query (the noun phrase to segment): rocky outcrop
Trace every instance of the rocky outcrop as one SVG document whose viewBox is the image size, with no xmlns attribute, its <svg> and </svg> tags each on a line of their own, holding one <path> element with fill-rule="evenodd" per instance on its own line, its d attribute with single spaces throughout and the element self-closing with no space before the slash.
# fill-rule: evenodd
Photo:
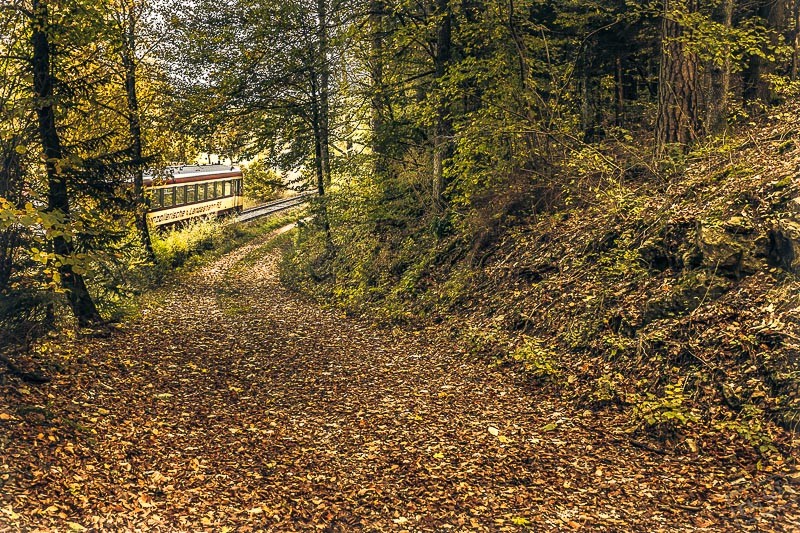
<svg viewBox="0 0 800 533">
<path fill-rule="evenodd" d="M 758 237 L 751 222 L 743 217 L 735 216 L 717 225 L 698 221 L 696 233 L 696 246 L 702 256 L 701 266 L 723 276 L 739 279 L 744 276 L 756 272 L 760 266 L 759 257 L 763 255 Z"/>
<path fill-rule="evenodd" d="M 800 223 L 790 220 L 781 220 L 768 232 L 767 257 L 771 263 L 795 274 L 800 274 Z"/>
</svg>

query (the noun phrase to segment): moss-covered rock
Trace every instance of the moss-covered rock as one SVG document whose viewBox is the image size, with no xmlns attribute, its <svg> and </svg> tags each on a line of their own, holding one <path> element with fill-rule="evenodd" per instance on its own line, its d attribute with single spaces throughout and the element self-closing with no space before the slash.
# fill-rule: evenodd
<svg viewBox="0 0 800 533">
<path fill-rule="evenodd" d="M 755 229 L 754 225 L 751 220 L 742 216 L 733 216 L 725 221 L 723 224 L 723 228 L 728 232 L 737 235 L 752 235 Z"/>
<path fill-rule="evenodd" d="M 667 286 L 662 294 L 654 295 L 646 302 L 641 321 L 645 324 L 664 318 L 671 318 L 684 315 L 691 312 L 703 303 L 712 301 L 720 297 L 732 287 L 732 283 L 729 279 L 703 271 L 685 271 L 672 286 Z"/>
<path fill-rule="evenodd" d="M 698 223 L 696 235 L 696 246 L 702 256 L 701 265 L 705 268 L 713 271 L 721 275 L 738 279 L 745 275 L 755 273 L 760 266 L 757 257 L 756 239 L 753 235 L 754 231 L 753 225 L 742 217 L 731 217 L 720 225 Z"/>
<path fill-rule="evenodd" d="M 767 251 L 767 255 L 769 259 L 773 264 L 796 274 L 800 273 L 800 223 L 790 220 L 783 220 L 778 222 L 768 234 L 769 241 Z"/>
</svg>

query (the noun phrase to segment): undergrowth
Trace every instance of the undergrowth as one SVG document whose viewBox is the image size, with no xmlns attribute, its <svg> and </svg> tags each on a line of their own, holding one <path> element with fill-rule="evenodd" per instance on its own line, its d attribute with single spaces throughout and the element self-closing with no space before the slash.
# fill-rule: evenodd
<svg viewBox="0 0 800 533">
<path fill-rule="evenodd" d="M 609 151 L 622 173 L 573 173 L 545 197 L 557 199 L 536 210 L 504 197 L 505 207 L 498 207 L 499 195 L 468 212 L 449 211 L 434 216 L 413 202 L 415 190 L 402 194 L 403 182 L 389 195 L 370 186 L 340 196 L 357 199 L 345 204 L 335 195 L 329 202 L 334 252 L 328 247 L 321 231 L 313 224 L 299 228 L 280 268 L 283 282 L 320 300 L 387 323 L 426 324 L 441 322 L 466 351 L 528 371 L 536 386 L 557 392 L 580 406 L 597 410 L 619 408 L 628 415 L 631 431 L 660 441 L 679 442 L 690 434 L 688 450 L 698 450 L 698 435 L 713 440 L 722 436 L 744 443 L 765 456 L 792 447 L 792 438 L 776 428 L 796 430 L 800 419 L 800 287 L 800 223 L 795 199 L 800 193 L 795 176 L 800 150 L 783 138 L 796 130 L 796 113 L 784 113 L 753 126 L 740 136 L 714 139 L 689 154 L 638 172 L 646 158 L 632 149 Z M 534 194 L 521 187 L 518 194 Z"/>
<path fill-rule="evenodd" d="M 249 223 L 230 223 L 224 219 L 202 218 L 192 221 L 185 225 L 167 230 L 154 236 L 153 243 L 157 268 L 168 271 L 175 268 L 195 269 L 213 259 L 222 256 L 245 243 L 261 235 L 294 222 L 301 216 L 302 211 L 294 210 L 287 214 L 263 218 Z"/>
</svg>

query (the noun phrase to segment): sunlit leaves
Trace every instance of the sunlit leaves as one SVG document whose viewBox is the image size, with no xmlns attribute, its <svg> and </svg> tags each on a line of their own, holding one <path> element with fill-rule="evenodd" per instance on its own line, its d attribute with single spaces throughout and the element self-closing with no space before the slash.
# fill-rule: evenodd
<svg viewBox="0 0 800 533">
<path fill-rule="evenodd" d="M 76 232 L 80 232 L 83 227 L 81 222 L 67 223 L 62 213 L 55 211 L 48 211 L 41 207 L 37 208 L 30 202 L 21 208 L 17 208 L 4 198 L 0 198 L 0 232 L 12 228 L 23 230 L 30 236 L 31 245 L 24 250 L 30 260 L 37 264 L 40 272 L 49 280 L 47 287 L 51 290 L 60 290 L 59 286 L 61 279 L 58 269 L 64 265 L 70 265 L 73 272 L 80 274 L 87 273 L 91 262 L 89 256 L 84 253 L 79 253 L 66 257 L 50 251 L 48 244 L 56 237 L 64 237 L 68 242 L 74 239 Z"/>
</svg>

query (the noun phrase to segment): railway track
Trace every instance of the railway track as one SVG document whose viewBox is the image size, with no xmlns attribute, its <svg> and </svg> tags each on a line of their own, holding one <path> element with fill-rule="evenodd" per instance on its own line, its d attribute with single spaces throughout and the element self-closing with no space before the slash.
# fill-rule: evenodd
<svg viewBox="0 0 800 533">
<path fill-rule="evenodd" d="M 309 200 L 315 193 L 305 193 L 297 196 L 274 201 L 255 207 L 241 211 L 238 216 L 238 222 L 244 222 L 256 219 L 267 215 L 285 210 L 302 204 Z"/>
</svg>

